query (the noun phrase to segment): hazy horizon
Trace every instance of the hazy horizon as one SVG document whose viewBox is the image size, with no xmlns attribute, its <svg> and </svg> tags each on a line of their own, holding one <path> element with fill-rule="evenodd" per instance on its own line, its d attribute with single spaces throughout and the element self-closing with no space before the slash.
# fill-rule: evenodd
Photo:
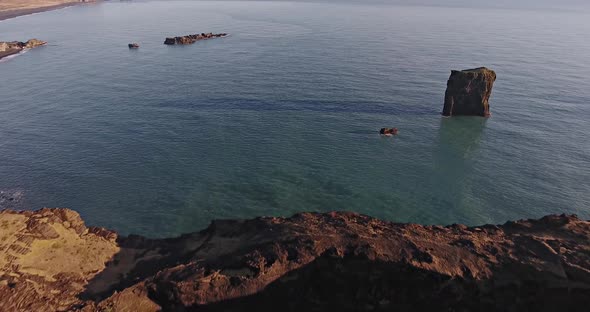
<svg viewBox="0 0 590 312">
<path fill-rule="evenodd" d="M 586 0 L 496 0 L 493 2 L 486 0 L 425 0 L 167 0 L 170 1 L 273 1 L 296 2 L 320 2 L 324 3 L 329 2 L 369 3 L 391 4 L 410 5 L 444 6 L 455 7 L 459 6 L 470 7 L 503 7 L 512 8 L 516 7 L 525 8 L 545 8 L 549 7 L 556 8 L 570 8 L 573 6 L 577 6 L 590 7 L 590 3 Z M 141 1 L 163 1 L 161 0 L 138 0 Z"/>
</svg>

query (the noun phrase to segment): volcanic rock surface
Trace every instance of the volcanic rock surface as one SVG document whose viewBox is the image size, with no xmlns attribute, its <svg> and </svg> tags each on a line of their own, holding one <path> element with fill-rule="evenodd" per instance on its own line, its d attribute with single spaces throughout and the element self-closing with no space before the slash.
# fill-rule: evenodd
<svg viewBox="0 0 590 312">
<path fill-rule="evenodd" d="M 453 70 L 448 80 L 444 106 L 442 114 L 445 116 L 462 115 L 473 116 L 481 116 L 486 117 L 490 115 L 489 103 L 489 99 L 491 95 L 493 85 L 496 79 L 496 72 L 487 68 L 483 67 L 479 68 L 460 71 Z"/>
<path fill-rule="evenodd" d="M 166 38 L 164 44 L 168 45 L 183 44 L 191 44 L 201 40 L 224 37 L 228 35 L 225 33 L 214 34 L 212 33 L 202 33 L 200 34 L 189 35 L 177 37 L 170 37 Z"/>
<path fill-rule="evenodd" d="M 18 212 L 7 210 L 0 212 L 0 311 L 333 311 L 586 311 L 590 303 L 590 223 L 573 216 L 548 216 L 541 219 L 510 222 L 500 226 L 490 225 L 471 227 L 461 225 L 431 226 L 392 223 L 349 212 L 317 213 L 301 213 L 289 218 L 263 217 L 250 220 L 213 221 L 206 230 L 169 239 L 149 239 L 137 236 L 122 237 L 111 231 L 94 227 L 86 227 L 77 212 L 66 209 L 44 209 L 36 211 Z"/>
</svg>

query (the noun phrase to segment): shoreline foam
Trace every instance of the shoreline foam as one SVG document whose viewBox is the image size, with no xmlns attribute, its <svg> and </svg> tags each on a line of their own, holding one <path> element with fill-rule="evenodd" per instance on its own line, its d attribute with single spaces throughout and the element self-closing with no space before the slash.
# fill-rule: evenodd
<svg viewBox="0 0 590 312">
<path fill-rule="evenodd" d="M 13 59 L 29 51 L 31 49 L 25 49 L 17 51 L 16 51 L 13 53 L 8 54 L 4 55 L 0 52 L 0 63 Z"/>
</svg>

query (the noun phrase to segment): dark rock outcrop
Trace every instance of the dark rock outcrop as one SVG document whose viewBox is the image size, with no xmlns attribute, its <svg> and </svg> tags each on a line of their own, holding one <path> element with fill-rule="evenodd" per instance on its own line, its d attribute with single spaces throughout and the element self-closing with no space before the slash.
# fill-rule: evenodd
<svg viewBox="0 0 590 312">
<path fill-rule="evenodd" d="M 47 42 L 36 39 L 31 39 L 26 42 L 12 41 L 14 42 L 0 42 L 0 59 L 4 57 L 18 53 L 25 49 L 31 49 L 40 46 L 45 45 Z"/>
<path fill-rule="evenodd" d="M 481 68 L 459 71 L 453 70 L 448 81 L 444 106 L 442 114 L 445 116 L 462 115 L 473 116 L 481 116 L 486 117 L 490 115 L 489 103 L 489 99 L 491 95 L 493 85 L 496 79 L 496 73 L 492 70 L 483 67 Z"/>
<path fill-rule="evenodd" d="M 396 128 L 384 128 L 380 129 L 380 134 L 383 135 L 397 135 L 398 133 L 398 129 Z"/>
<path fill-rule="evenodd" d="M 178 37 L 170 37 L 166 38 L 164 44 L 168 45 L 183 44 L 191 44 L 201 40 L 224 37 L 228 35 L 225 33 L 214 34 L 212 33 L 200 33 L 202 34 L 197 34 Z"/>
<path fill-rule="evenodd" d="M 54 311 L 58 310 L 111 311 L 328 311 L 585 311 L 590 301 L 590 222 L 565 215 L 476 227 L 459 225 L 431 226 L 392 223 L 353 213 L 302 213 L 289 218 L 266 217 L 249 220 L 215 221 L 203 231 L 169 239 L 149 239 L 137 236 L 117 237 L 116 233 L 100 228 L 87 228 L 75 212 L 65 209 L 44 209 L 33 212 L 2 211 L 0 217 L 4 237 L 0 242 L 0 308 L 9 311 Z"/>
</svg>

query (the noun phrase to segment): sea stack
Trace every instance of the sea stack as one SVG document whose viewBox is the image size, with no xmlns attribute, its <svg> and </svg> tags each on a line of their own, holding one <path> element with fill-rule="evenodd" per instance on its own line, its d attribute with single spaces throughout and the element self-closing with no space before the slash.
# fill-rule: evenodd
<svg viewBox="0 0 590 312">
<path fill-rule="evenodd" d="M 459 71 L 453 70 L 448 80 L 444 106 L 442 115 L 447 116 L 459 115 L 472 116 L 479 116 L 486 117 L 490 116 L 489 104 L 489 100 L 492 90 L 493 85 L 496 79 L 496 72 L 485 67 Z"/>
</svg>

